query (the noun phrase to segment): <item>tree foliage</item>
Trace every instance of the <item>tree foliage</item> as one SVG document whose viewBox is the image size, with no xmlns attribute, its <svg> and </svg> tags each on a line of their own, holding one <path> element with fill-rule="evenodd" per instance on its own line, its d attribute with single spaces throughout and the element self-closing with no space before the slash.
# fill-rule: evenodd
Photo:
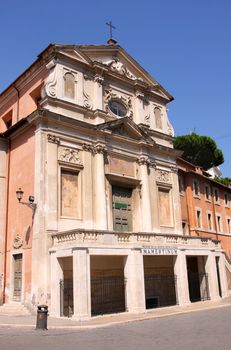
<svg viewBox="0 0 231 350">
<path fill-rule="evenodd" d="M 216 180 L 215 181 L 224 185 L 228 187 L 230 187 L 231 185 L 231 178 L 225 177 L 224 178 L 220 177 L 222 178 L 216 177 L 212 180 Z"/>
<path fill-rule="evenodd" d="M 187 135 L 179 136 L 175 138 L 174 145 L 175 148 L 183 151 L 182 158 L 191 163 L 195 165 L 203 167 L 206 170 L 214 166 L 218 166 L 224 162 L 223 154 L 221 150 L 217 148 L 216 142 L 211 138 L 207 136 L 201 136 L 195 133 Z"/>
</svg>

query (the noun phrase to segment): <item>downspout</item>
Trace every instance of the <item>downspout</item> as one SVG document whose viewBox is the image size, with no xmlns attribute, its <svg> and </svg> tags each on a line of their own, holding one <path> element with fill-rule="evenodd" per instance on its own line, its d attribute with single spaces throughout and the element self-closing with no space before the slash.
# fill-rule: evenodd
<svg viewBox="0 0 231 350">
<path fill-rule="evenodd" d="M 212 203 L 213 207 L 213 214 L 214 226 L 216 234 L 216 238 L 217 240 L 219 239 L 218 236 L 217 224 L 216 217 L 215 209 L 214 196 L 212 189 L 212 186 L 210 186 L 210 190 Z"/>
<path fill-rule="evenodd" d="M 4 271 L 3 290 L 3 303 L 5 303 L 5 298 L 6 280 L 7 262 L 7 247 L 8 239 L 7 241 L 8 235 L 8 230 L 9 204 L 9 190 L 10 172 L 10 161 L 11 145 L 11 141 L 9 140 L 8 146 L 7 165 L 7 178 L 6 197 L 6 204 L 5 209 L 6 207 L 5 224 L 5 230 L 4 234 L 5 238 L 5 242 L 4 259 Z"/>
</svg>

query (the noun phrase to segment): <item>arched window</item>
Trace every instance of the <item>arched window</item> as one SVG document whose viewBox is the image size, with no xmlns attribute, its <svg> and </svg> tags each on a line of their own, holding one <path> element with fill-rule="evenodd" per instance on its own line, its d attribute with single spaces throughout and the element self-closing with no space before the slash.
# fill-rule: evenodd
<svg viewBox="0 0 231 350">
<path fill-rule="evenodd" d="M 162 129 L 162 120 L 161 111 L 157 106 L 154 110 L 155 120 L 156 128 L 161 129 Z"/>
<path fill-rule="evenodd" d="M 75 97 L 75 78 L 73 74 L 69 72 L 64 75 L 64 93 L 66 97 L 74 99 Z"/>
</svg>

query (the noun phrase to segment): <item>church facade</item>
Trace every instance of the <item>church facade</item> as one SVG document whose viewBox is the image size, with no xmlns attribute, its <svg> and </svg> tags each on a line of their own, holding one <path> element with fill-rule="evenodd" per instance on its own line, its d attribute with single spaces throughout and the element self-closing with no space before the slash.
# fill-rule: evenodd
<svg viewBox="0 0 231 350">
<path fill-rule="evenodd" d="M 103 46 L 50 45 L 39 55 L 37 60 L 0 95 L 0 188 L 3 195 L 0 202 L 1 290 L 1 302 L 19 301 L 33 309 L 39 304 L 48 304 L 51 316 L 70 316 L 83 320 L 95 315 L 118 312 L 143 312 L 147 309 L 178 304 L 182 305 L 199 300 L 216 300 L 228 294 L 223 251 L 218 239 L 191 236 L 182 231 L 181 206 L 179 193 L 177 159 L 180 153 L 173 148 L 173 128 L 168 118 L 166 105 L 174 98 L 154 79 L 121 47 L 112 42 Z"/>
</svg>

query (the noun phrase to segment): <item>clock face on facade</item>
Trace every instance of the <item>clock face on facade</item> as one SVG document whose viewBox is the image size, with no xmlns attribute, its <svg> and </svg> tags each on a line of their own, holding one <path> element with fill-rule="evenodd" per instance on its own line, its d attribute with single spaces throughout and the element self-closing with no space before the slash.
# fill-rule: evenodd
<svg viewBox="0 0 231 350">
<path fill-rule="evenodd" d="M 112 101 L 109 101 L 108 105 L 111 112 L 116 115 L 120 117 L 122 117 L 126 116 L 127 112 L 127 109 L 125 105 L 119 101 L 114 100 L 110 100 Z"/>
</svg>

